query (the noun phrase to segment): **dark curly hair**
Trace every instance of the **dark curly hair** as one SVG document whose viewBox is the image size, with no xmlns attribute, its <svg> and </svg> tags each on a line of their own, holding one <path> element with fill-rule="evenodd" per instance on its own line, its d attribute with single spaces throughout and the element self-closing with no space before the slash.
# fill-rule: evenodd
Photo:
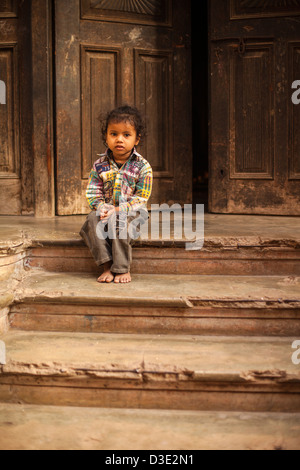
<svg viewBox="0 0 300 470">
<path fill-rule="evenodd" d="M 145 126 L 143 118 L 140 112 L 137 108 L 128 105 L 124 105 L 113 110 L 107 113 L 105 116 L 101 115 L 98 118 L 101 124 L 101 128 L 103 141 L 107 147 L 106 140 L 107 132 L 109 124 L 113 122 L 116 123 L 127 122 L 131 124 L 135 128 L 138 138 L 141 139 L 145 136 Z"/>
</svg>

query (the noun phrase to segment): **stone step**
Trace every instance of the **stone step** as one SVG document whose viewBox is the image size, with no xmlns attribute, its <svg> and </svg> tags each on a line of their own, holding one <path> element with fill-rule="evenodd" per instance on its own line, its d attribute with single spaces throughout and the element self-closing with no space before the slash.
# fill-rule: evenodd
<svg viewBox="0 0 300 470">
<path fill-rule="evenodd" d="M 51 273 L 39 270 L 28 273 L 15 294 L 15 303 L 11 308 L 9 320 L 12 328 L 25 330 L 114 333 L 192 334 L 203 335 L 300 336 L 300 279 L 292 276 L 224 276 L 168 275 L 133 275 L 133 281 L 130 285 L 98 284 L 93 274 L 79 273 Z"/>
<path fill-rule="evenodd" d="M 103 450 L 107 451 L 138 450 L 150 451 L 149 456 L 143 455 L 143 460 L 152 456 L 152 463 L 155 462 L 156 451 L 178 451 L 187 456 L 193 455 L 196 464 L 196 454 L 181 451 L 208 450 L 300 450 L 300 414 L 276 413 L 213 412 L 192 411 L 117 409 L 63 407 L 11 404 L 0 404 L 0 450 Z"/>
<path fill-rule="evenodd" d="M 263 242 L 242 240 L 229 240 L 225 238 L 221 239 L 206 240 L 204 247 L 200 250 L 187 251 L 185 247 L 185 242 L 181 241 L 174 242 L 154 241 L 147 242 L 143 241 L 136 242 L 133 251 L 132 273 L 137 274 L 182 274 L 223 275 L 291 275 L 300 276 L 300 246 L 288 241 L 283 242 L 267 241 Z M 80 242 L 68 241 L 70 242 L 58 243 L 44 242 L 37 247 L 33 247 L 29 250 L 26 262 L 27 267 L 44 269 L 50 272 L 77 272 L 96 273 L 100 272 L 87 248 Z"/>
<path fill-rule="evenodd" d="M 10 331 L 2 338 L 6 347 L 6 364 L 0 367 L 0 402 L 45 405 L 115 408 L 163 409 L 209 411 L 286 412 L 300 412 L 300 369 L 292 360 L 294 338 L 271 338 L 219 337 L 97 334 Z"/>
<path fill-rule="evenodd" d="M 176 240 L 173 235 L 167 240 L 161 233 L 151 233 L 151 237 L 143 237 L 135 243 L 134 253 L 133 272 L 137 274 L 145 274 L 150 273 L 165 274 L 169 273 L 215 275 L 223 274 L 232 275 L 300 275 L 300 219 L 291 217 L 242 216 L 205 214 L 205 233 L 203 249 L 190 252 L 186 251 L 186 239 Z M 9 257 L 11 263 L 22 259 L 27 266 L 38 267 L 51 271 L 80 272 L 96 272 L 97 269 L 79 234 L 80 229 L 85 220 L 85 216 L 74 216 L 72 217 L 56 217 L 44 220 L 28 217 L 1 217 L 0 244 L 0 260 L 7 266 Z"/>
</svg>

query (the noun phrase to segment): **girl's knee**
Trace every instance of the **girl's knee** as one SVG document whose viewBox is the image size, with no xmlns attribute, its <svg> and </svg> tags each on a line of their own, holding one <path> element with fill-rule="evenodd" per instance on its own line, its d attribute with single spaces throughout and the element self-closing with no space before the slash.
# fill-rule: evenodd
<svg viewBox="0 0 300 470">
<path fill-rule="evenodd" d="M 99 215 L 98 217 L 96 211 L 92 211 L 87 217 L 87 223 L 92 226 L 96 226 L 100 220 L 100 219 Z"/>
</svg>

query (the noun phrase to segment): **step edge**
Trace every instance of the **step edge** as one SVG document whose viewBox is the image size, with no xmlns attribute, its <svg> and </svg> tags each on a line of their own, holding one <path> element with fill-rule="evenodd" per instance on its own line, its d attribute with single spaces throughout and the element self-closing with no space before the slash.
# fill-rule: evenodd
<svg viewBox="0 0 300 470">
<path fill-rule="evenodd" d="M 131 367 L 127 368 L 123 365 L 114 365 L 108 366 L 104 365 L 95 367 L 87 364 L 77 364 L 60 362 L 43 362 L 40 364 L 36 362 L 9 361 L 6 365 L 0 366 L 0 386 L 5 383 L 5 378 L 17 377 L 48 378 L 77 381 L 86 379 L 107 380 L 128 381 L 148 385 L 161 383 L 170 384 L 176 383 L 215 384 L 228 383 L 226 384 L 263 385 L 276 385 L 280 386 L 291 385 L 297 386 L 298 392 L 300 389 L 300 373 L 293 373 L 284 369 L 276 369 L 246 370 L 221 370 L 217 371 L 205 370 L 191 370 L 170 365 L 141 364 L 136 367 Z"/>
</svg>

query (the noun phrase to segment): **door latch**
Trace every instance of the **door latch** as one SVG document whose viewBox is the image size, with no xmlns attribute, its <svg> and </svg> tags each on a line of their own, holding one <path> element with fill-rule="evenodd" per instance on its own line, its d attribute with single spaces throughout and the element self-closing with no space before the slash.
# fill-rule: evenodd
<svg viewBox="0 0 300 470">
<path fill-rule="evenodd" d="M 239 43 L 238 50 L 239 55 L 242 56 L 245 54 L 246 50 L 246 43 L 244 38 L 241 38 Z"/>
</svg>

